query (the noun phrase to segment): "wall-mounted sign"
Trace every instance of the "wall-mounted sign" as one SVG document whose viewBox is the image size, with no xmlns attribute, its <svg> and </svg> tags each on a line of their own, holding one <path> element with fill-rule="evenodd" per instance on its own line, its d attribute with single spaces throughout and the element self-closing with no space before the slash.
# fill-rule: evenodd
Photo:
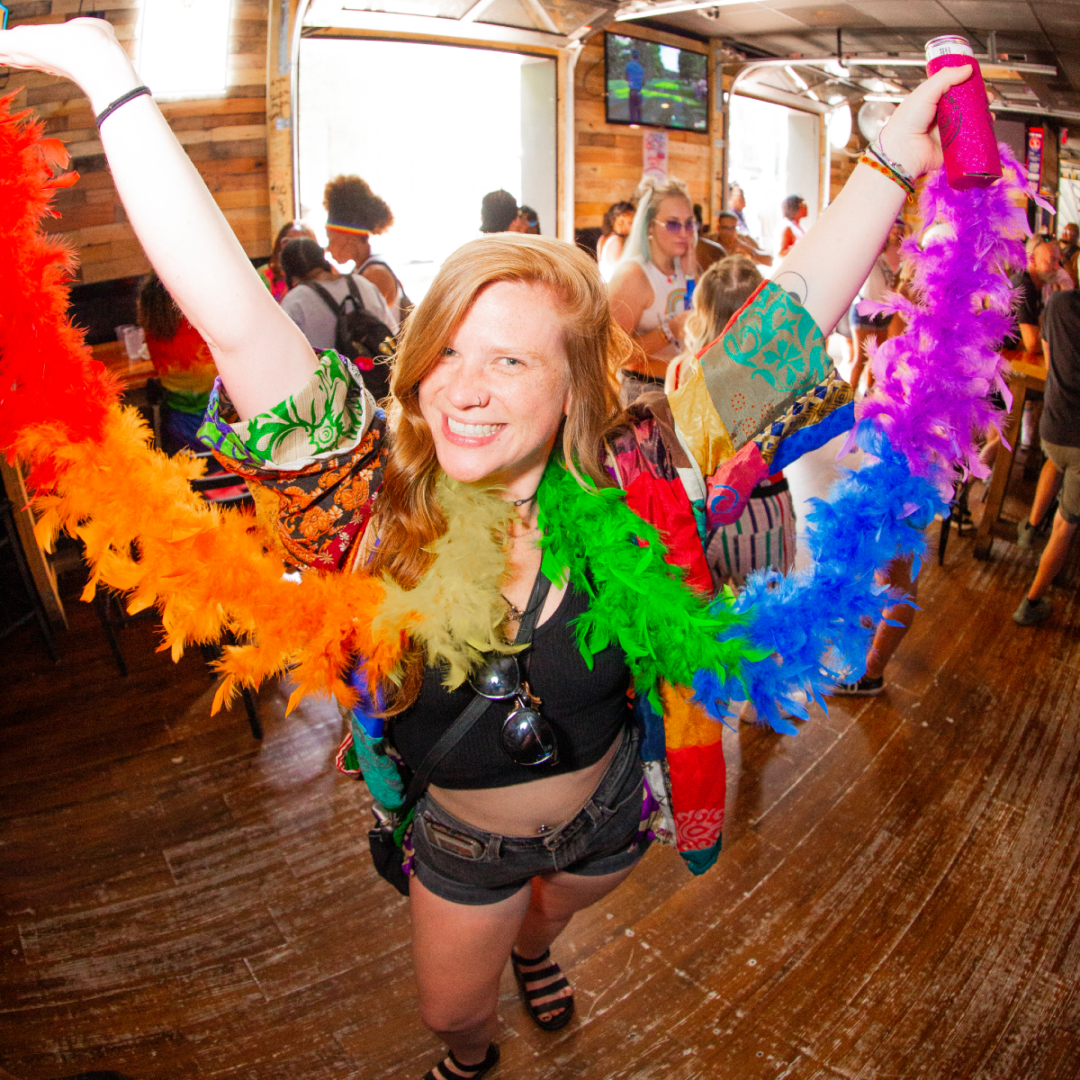
<svg viewBox="0 0 1080 1080">
<path fill-rule="evenodd" d="M 1041 178 L 1042 166 L 1044 129 L 1040 127 L 1029 127 L 1027 134 L 1027 174 L 1030 184 L 1038 190 Z"/>
<path fill-rule="evenodd" d="M 668 133 L 664 131 L 645 130 L 643 134 L 643 178 L 651 178 L 662 184 L 666 179 L 668 171 Z"/>
</svg>

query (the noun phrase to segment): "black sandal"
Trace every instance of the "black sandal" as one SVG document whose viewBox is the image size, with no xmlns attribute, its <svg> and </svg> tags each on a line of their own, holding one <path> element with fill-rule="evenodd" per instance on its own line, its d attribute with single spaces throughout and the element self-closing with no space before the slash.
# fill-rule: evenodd
<svg viewBox="0 0 1080 1080">
<path fill-rule="evenodd" d="M 478 1080 L 485 1075 L 498 1063 L 500 1056 L 499 1047 L 494 1043 L 490 1043 L 484 1061 L 474 1065 L 463 1065 L 451 1051 L 445 1059 L 425 1074 L 422 1080 Z"/>
<path fill-rule="evenodd" d="M 539 999 L 546 998 L 569 985 L 558 964 L 550 959 L 550 950 L 546 950 L 542 955 L 534 959 L 527 959 L 511 951 L 511 964 L 523 998 L 524 1004 L 532 1020 L 544 1031 L 557 1031 L 570 1022 L 574 1012 L 574 999 L 572 995 L 538 1004 Z M 542 986 L 528 989 L 525 983 L 533 983 L 558 975 L 555 980 Z M 535 971 L 523 972 L 519 965 L 531 966 L 543 963 L 549 961 L 547 966 Z"/>
</svg>

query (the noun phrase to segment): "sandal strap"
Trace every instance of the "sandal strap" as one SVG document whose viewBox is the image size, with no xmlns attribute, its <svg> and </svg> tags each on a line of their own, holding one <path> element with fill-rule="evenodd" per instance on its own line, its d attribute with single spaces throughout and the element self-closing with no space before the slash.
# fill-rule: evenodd
<svg viewBox="0 0 1080 1080">
<path fill-rule="evenodd" d="M 527 999 L 531 1004 L 542 998 L 547 997 L 569 986 L 568 980 L 563 976 L 549 984 L 524 991 Z M 557 1008 L 561 1001 L 556 1000 L 549 1002 L 545 1002 L 542 1007 L 544 1010 Z"/>
<path fill-rule="evenodd" d="M 532 966 L 550 959 L 550 948 L 535 958 L 526 958 L 512 950 L 511 957 L 516 967 L 522 964 Z"/>
<path fill-rule="evenodd" d="M 474 1065 L 462 1064 L 450 1050 L 445 1059 L 440 1062 L 425 1074 L 422 1080 L 479 1080 L 498 1062 L 500 1055 L 498 1046 L 494 1043 L 490 1043 L 483 1061 Z M 458 1072 L 450 1072 L 445 1067 L 448 1061 Z"/>
</svg>

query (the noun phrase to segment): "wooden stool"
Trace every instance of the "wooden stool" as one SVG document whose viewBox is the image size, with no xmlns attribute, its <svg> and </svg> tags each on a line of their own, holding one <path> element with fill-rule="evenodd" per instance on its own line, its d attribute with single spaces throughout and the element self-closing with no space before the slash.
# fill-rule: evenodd
<svg viewBox="0 0 1080 1080">
<path fill-rule="evenodd" d="M 1021 360 L 1013 360 L 1010 364 L 1009 384 L 1013 394 L 1013 401 L 994 463 L 983 516 L 976 534 L 974 549 L 975 558 L 988 559 L 994 537 L 1001 538 L 1015 544 L 1017 539 L 1017 523 L 1000 519 L 1000 513 L 1005 497 L 1015 453 L 1015 447 L 1019 439 L 1024 405 L 1029 400 L 1041 400 L 1045 384 L 1046 371 L 1044 367 Z"/>
</svg>

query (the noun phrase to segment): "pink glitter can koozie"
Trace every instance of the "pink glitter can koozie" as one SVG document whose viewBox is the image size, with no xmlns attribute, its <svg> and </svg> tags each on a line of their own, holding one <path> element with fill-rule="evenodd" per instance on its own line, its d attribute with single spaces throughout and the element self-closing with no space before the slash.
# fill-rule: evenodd
<svg viewBox="0 0 1080 1080">
<path fill-rule="evenodd" d="M 971 66 L 974 72 L 967 81 L 948 90 L 938 103 L 937 118 L 948 184 L 957 189 L 988 187 L 1002 176 L 1002 168 L 981 70 L 967 39 L 957 35 L 944 35 L 930 40 L 926 46 L 927 73 L 931 76 L 944 67 Z"/>
</svg>

